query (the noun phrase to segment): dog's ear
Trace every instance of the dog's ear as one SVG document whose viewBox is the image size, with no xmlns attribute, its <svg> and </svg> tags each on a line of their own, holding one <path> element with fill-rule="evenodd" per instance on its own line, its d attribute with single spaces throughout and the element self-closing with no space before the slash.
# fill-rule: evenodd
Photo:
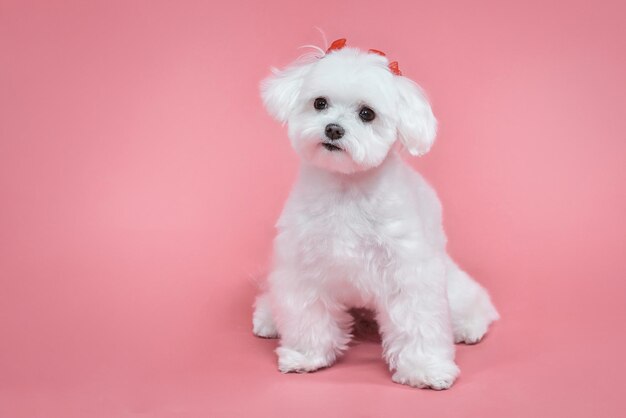
<svg viewBox="0 0 626 418">
<path fill-rule="evenodd" d="M 272 67 L 272 74 L 261 82 L 260 90 L 263 101 L 266 108 L 270 115 L 280 122 L 285 123 L 296 104 L 301 89 L 304 76 L 309 69 L 309 66 L 304 64 L 293 65 L 281 70 Z"/>
<path fill-rule="evenodd" d="M 423 155 L 429 151 L 436 137 L 437 126 L 437 122 L 429 104 L 425 94 L 419 86 L 408 78 L 401 76 L 394 77 L 399 92 L 398 119 L 398 134 L 399 138 L 411 155 Z"/>
</svg>

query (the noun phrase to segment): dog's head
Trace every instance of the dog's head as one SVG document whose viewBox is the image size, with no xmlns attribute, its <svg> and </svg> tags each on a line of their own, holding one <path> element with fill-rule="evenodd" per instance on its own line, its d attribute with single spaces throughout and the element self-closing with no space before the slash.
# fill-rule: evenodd
<svg viewBox="0 0 626 418">
<path fill-rule="evenodd" d="M 273 69 L 273 74 L 261 83 L 262 98 L 269 113 L 280 122 L 287 123 L 290 140 L 297 153 L 312 164 L 333 171 L 348 173 L 366 170 L 381 164 L 398 138 L 412 155 L 421 155 L 428 151 L 435 139 L 437 123 L 429 104 L 420 87 L 406 77 L 401 76 L 396 63 L 391 63 L 378 51 L 365 52 L 358 49 L 344 47 L 340 41 L 340 46 L 329 49 L 325 54 L 307 62 L 297 62 L 282 70 Z"/>
</svg>

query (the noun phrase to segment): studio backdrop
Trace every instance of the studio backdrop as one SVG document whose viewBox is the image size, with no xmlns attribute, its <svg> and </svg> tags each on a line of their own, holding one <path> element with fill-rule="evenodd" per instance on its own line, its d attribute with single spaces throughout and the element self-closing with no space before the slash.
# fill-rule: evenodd
<svg viewBox="0 0 626 418">
<path fill-rule="evenodd" d="M 554 417 L 617 416 L 624 411 L 624 320 L 626 316 L 626 159 L 626 38 L 623 1 L 315 1 L 0 1 L 0 417 L 255 416 L 279 417 L 434 416 Z M 429 155 L 406 158 L 436 188 L 443 205 L 450 252 L 469 273 L 489 289 L 502 317 L 479 345 L 457 347 L 461 377 L 450 390 L 441 393 L 392 384 L 378 341 L 356 341 L 335 367 L 304 376 L 277 372 L 274 341 L 253 337 L 251 319 L 253 297 L 269 268 L 274 225 L 297 173 L 299 163 L 282 127 L 265 113 L 259 95 L 259 83 L 273 66 L 282 67 L 303 53 L 302 45 L 326 46 L 317 26 L 332 40 L 345 37 L 352 47 L 381 49 L 426 90 L 439 123 L 439 135 Z"/>
</svg>

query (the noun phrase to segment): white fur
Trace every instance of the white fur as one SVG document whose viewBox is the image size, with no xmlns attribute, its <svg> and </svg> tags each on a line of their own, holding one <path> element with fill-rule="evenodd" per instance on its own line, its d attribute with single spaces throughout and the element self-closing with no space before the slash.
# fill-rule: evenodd
<svg viewBox="0 0 626 418">
<path fill-rule="evenodd" d="M 277 225 L 274 265 L 265 289 L 256 300 L 253 320 L 254 334 L 264 337 L 281 337 L 277 351 L 279 368 L 283 372 L 307 372 L 330 366 L 348 346 L 353 318 L 346 312 L 351 306 L 374 309 L 381 330 L 385 358 L 396 382 L 418 387 L 445 389 L 451 386 L 460 371 L 454 361 L 454 342 L 478 343 L 498 315 L 486 291 L 457 266 L 446 252 L 446 239 L 442 226 L 440 203 L 433 189 L 401 159 L 394 144 L 397 138 L 411 154 L 422 154 L 428 151 L 436 135 L 436 121 L 422 90 L 408 78 L 391 74 L 385 57 L 351 48 L 345 48 L 306 62 L 299 62 L 283 70 L 276 70 L 262 85 L 262 96 L 267 109 L 277 120 L 288 124 L 289 139 L 302 160 L 301 171 Z M 330 123 L 340 124 L 345 130 L 345 136 L 334 142 L 343 151 L 330 151 L 323 147 L 325 126 Z M 374 110 L 377 116 L 371 123 L 362 122 L 357 113 L 364 104 Z M 313 103 L 316 97 L 326 97 L 330 107 L 321 111 L 314 109 Z"/>
</svg>

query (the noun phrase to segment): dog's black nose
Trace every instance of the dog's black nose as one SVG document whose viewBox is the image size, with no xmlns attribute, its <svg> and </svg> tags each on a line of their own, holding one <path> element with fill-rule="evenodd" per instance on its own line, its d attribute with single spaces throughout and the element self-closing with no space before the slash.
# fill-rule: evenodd
<svg viewBox="0 0 626 418">
<path fill-rule="evenodd" d="M 345 132 L 343 128 L 340 125 L 332 123 L 334 124 L 328 124 L 325 129 L 325 135 L 331 140 L 335 140 L 339 139 L 343 136 Z"/>
</svg>

